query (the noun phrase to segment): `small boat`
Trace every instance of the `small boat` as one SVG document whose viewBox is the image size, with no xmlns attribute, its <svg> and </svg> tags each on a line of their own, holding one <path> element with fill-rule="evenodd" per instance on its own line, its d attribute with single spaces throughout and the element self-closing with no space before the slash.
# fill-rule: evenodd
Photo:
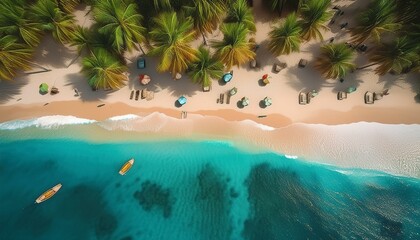
<svg viewBox="0 0 420 240">
<path fill-rule="evenodd" d="M 131 159 L 124 164 L 121 168 L 119 172 L 120 175 L 124 175 L 130 170 L 134 163 L 134 159 L 133 158 Z"/>
<path fill-rule="evenodd" d="M 62 184 L 57 184 L 57 185 L 50 189 L 46 191 L 41 195 L 37 198 L 35 202 L 39 204 L 49 199 L 53 196 L 59 191 L 62 186 Z"/>
</svg>

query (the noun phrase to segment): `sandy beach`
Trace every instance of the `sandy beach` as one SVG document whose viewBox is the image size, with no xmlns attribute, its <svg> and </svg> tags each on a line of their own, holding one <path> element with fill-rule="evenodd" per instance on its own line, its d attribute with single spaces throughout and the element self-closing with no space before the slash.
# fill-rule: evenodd
<svg viewBox="0 0 420 240">
<path fill-rule="evenodd" d="M 0 122 L 54 115 L 72 116 L 102 121 L 114 116 L 133 114 L 143 117 L 149 116 L 156 117 L 156 113 L 162 113 L 173 122 L 177 119 L 184 122 L 171 125 L 165 122 L 166 132 L 185 131 L 174 135 L 202 134 L 239 141 L 244 137 L 255 144 L 260 144 L 280 152 L 296 155 L 348 167 L 353 166 L 377 169 L 414 176 L 418 176 L 419 159 L 398 159 L 399 150 L 387 163 L 381 162 L 379 155 L 374 162 L 365 163 L 362 158 L 350 160 L 341 153 L 339 157 L 335 152 L 325 154 L 318 151 L 319 147 L 332 146 L 336 140 L 325 129 L 317 128 L 310 129 L 301 123 L 311 124 L 341 125 L 362 122 L 371 122 L 389 124 L 420 124 L 420 104 L 416 99 L 420 85 L 416 74 L 377 76 L 372 67 L 350 73 L 343 82 L 324 78 L 313 68 L 314 60 L 319 52 L 319 47 L 332 37 L 338 42 L 346 42 L 351 36 L 346 30 L 340 30 L 339 24 L 343 22 L 354 23 L 349 19 L 363 7 L 361 1 L 342 1 L 338 2 L 345 12 L 329 30 L 324 33 L 325 42 L 313 41 L 303 43 L 300 52 L 274 57 L 267 50 L 267 37 L 273 17 L 261 8 L 261 1 L 254 1 L 254 14 L 257 30 L 255 38 L 260 47 L 257 51 L 257 62 L 260 67 L 251 69 L 248 64 L 233 68 L 234 74 L 233 80 L 226 84 L 214 79 L 211 92 L 203 92 L 200 85 L 192 83 L 186 74 L 180 80 L 172 80 L 170 73 L 156 73 L 157 58 L 146 56 L 147 68 L 139 70 L 136 66 L 136 61 L 141 55 L 140 51 L 125 56 L 129 64 L 127 85 L 118 91 L 92 91 L 85 78 L 80 72 L 81 66 L 75 49 L 58 45 L 50 36 L 44 38 L 35 55 L 34 62 L 52 71 L 20 75 L 11 82 L 0 81 Z M 274 134 L 261 131 L 240 132 L 244 130 L 235 126 L 248 120 L 274 128 L 278 131 Z M 380 92 L 389 88 L 390 94 L 370 105 L 364 103 L 365 91 Z M 131 91 L 146 89 L 154 92 L 154 98 L 149 101 L 145 99 L 129 99 Z M 319 93 L 308 105 L 298 105 L 298 93 L 302 92 L 315 91 Z M 93 22 L 89 15 L 85 16 L 88 8 L 81 8 L 75 14 L 80 25 L 88 26 Z M 53 95 L 41 95 L 38 90 L 41 82 L 59 88 L 60 93 Z M 347 99 L 337 100 L 337 91 L 344 91 L 350 87 L 357 87 L 356 91 L 348 95 Z M 275 62 L 285 62 L 288 66 L 277 74 L 272 71 Z M 152 81 L 146 86 L 140 84 L 138 78 L 139 74 L 148 74 Z M 356 56 L 357 67 L 367 64 L 367 57 L 359 52 Z M 226 103 L 227 92 L 235 86 L 239 92 L 230 98 L 230 104 Z M 401 165 L 402 161 L 412 161 L 412 165 L 403 170 L 391 170 Z M 263 107 L 260 102 L 266 97 L 272 98 L 273 106 Z M 180 107 L 175 104 L 179 96 L 187 97 L 188 102 Z M 249 97 L 250 105 L 242 108 L 239 100 L 243 97 Z M 269 74 L 271 78 L 268 85 L 261 84 L 261 79 L 264 74 Z M 207 39 L 212 40 L 221 38 L 222 34 L 217 30 Z M 308 59 L 308 65 L 304 68 L 298 68 L 299 59 Z M 225 100 L 223 104 L 216 102 L 220 95 L 225 93 Z M 348 135 L 354 142 L 364 134 Z M 201 45 L 203 39 L 199 38 L 194 43 L 195 47 Z M 320 136 L 328 143 L 316 142 Z M 397 138 L 389 141 L 395 144 L 402 139 Z M 182 112 L 187 112 L 186 119 L 181 119 Z M 372 132 L 371 138 L 376 138 L 375 132 Z M 413 135 L 412 139 L 415 143 L 418 139 Z M 410 156 L 417 154 L 414 149 Z M 33 72 L 40 70 L 34 67 Z M 75 88 L 79 94 L 75 95 Z M 384 149 L 390 146 L 385 144 Z"/>
</svg>

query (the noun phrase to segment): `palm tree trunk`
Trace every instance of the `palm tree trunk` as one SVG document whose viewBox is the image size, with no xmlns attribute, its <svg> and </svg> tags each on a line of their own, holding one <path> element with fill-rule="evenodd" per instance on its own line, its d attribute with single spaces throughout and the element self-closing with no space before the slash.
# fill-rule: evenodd
<svg viewBox="0 0 420 240">
<path fill-rule="evenodd" d="M 373 63 L 360 67 L 356 68 L 356 70 L 359 70 L 367 68 L 378 64 L 379 63 Z"/>
<path fill-rule="evenodd" d="M 31 65 L 41 68 L 43 70 L 39 71 L 25 72 L 25 74 L 33 74 L 47 72 L 52 71 L 52 70 L 42 66 L 34 62 L 30 62 Z"/>
<path fill-rule="evenodd" d="M 204 45 L 208 46 L 207 45 L 207 43 L 204 32 L 202 31 L 200 31 L 201 34 L 203 38 Z"/>
<path fill-rule="evenodd" d="M 140 43 L 139 42 L 139 47 L 143 55 L 147 55 L 146 54 L 143 49 Z"/>
<path fill-rule="evenodd" d="M 68 68 L 77 61 L 77 60 L 81 55 L 80 51 L 77 56 L 68 64 L 67 68 Z"/>
</svg>

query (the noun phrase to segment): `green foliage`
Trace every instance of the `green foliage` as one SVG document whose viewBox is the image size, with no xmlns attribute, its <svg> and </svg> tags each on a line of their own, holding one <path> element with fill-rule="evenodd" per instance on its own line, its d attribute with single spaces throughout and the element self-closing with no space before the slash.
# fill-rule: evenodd
<svg viewBox="0 0 420 240">
<path fill-rule="evenodd" d="M 247 0 L 237 0 L 229 9 L 226 19 L 226 23 L 242 23 L 250 32 L 255 33 L 256 29 L 252 10 L 247 4 Z"/>
<path fill-rule="evenodd" d="M 80 4 L 81 0 L 56 0 L 57 4 L 58 7 L 64 12 L 68 13 L 72 13 L 74 11 L 78 4 Z"/>
<path fill-rule="evenodd" d="M 82 73 L 84 73 L 88 79 L 89 85 L 94 89 L 118 89 L 125 85 L 125 83 L 127 80 L 127 76 L 124 74 L 127 68 L 119 62 L 117 58 L 116 58 L 106 50 L 99 48 L 95 48 L 90 56 L 84 58 L 82 62 Z"/>
<path fill-rule="evenodd" d="M 157 70 L 162 72 L 167 71 L 171 72 L 174 77 L 177 74 L 185 71 L 190 63 L 197 60 L 197 51 L 190 46 L 190 44 L 194 39 L 193 23 L 191 18 L 183 19 L 178 19 L 177 14 L 174 12 L 170 13 L 163 13 L 158 17 L 154 19 L 155 24 L 152 31 L 149 34 L 152 48 L 149 54 L 161 57 L 157 69 Z"/>
<path fill-rule="evenodd" d="M 365 11 L 363 11 L 357 19 L 357 26 L 352 29 L 352 41 L 356 43 L 361 43 L 368 39 L 372 37 L 379 43 L 383 32 L 390 32 L 398 30 L 402 26 L 396 22 L 396 15 L 395 17 L 396 6 L 395 1 L 391 0 L 374 0 Z"/>
<path fill-rule="evenodd" d="M 29 13 L 31 18 L 35 23 L 39 24 L 41 30 L 44 31 L 51 32 L 55 40 L 63 44 L 67 43 L 71 41 L 73 37 L 72 35 L 75 28 L 74 22 L 74 18 L 71 14 L 67 14 L 62 11 L 57 5 L 55 1 L 47 0 L 38 0 L 35 4 L 31 6 L 30 13 Z"/>
<path fill-rule="evenodd" d="M 407 37 L 401 37 L 396 39 L 390 43 L 381 43 L 370 55 L 370 62 L 380 65 L 374 70 L 378 74 L 383 75 L 391 71 L 393 71 L 398 74 L 399 74 L 405 70 L 410 68 L 415 65 L 419 61 L 418 46 L 419 48 L 418 42 L 413 42 Z"/>
<path fill-rule="evenodd" d="M 216 50 L 215 56 L 225 65 L 227 69 L 231 69 L 234 64 L 238 66 L 242 64 L 255 58 L 255 52 L 251 50 L 253 44 L 247 41 L 247 35 L 249 31 L 243 24 L 234 23 L 232 24 L 225 24 L 221 26 L 221 31 L 223 32 L 224 36 L 223 40 L 219 41 L 213 41 L 212 45 Z"/>
<path fill-rule="evenodd" d="M 0 80 L 10 80 L 15 77 L 18 70 L 29 70 L 31 62 L 30 61 L 33 53 L 33 49 L 26 44 L 18 43 L 18 39 L 14 36 L 7 35 L 0 38 Z"/>
<path fill-rule="evenodd" d="M 275 11 L 281 14 L 284 8 L 287 8 L 291 10 L 297 10 L 299 5 L 300 0 L 262 0 L 263 4 L 270 10 L 274 12 Z"/>
<path fill-rule="evenodd" d="M 131 52 L 133 49 L 137 49 L 136 43 L 140 43 L 145 41 L 144 33 L 145 29 L 140 24 L 143 17 L 137 12 L 136 5 L 133 3 L 126 4 L 124 1 L 118 0 L 105 0 L 101 1 L 98 1 L 94 8 L 93 15 L 94 13 L 94 18 L 97 22 L 99 26 L 98 30 L 102 35 L 109 36 L 110 40 L 115 51 L 119 52 L 121 54 L 126 50 Z"/>
<path fill-rule="evenodd" d="M 353 62 L 354 54 L 353 49 L 349 47 L 343 43 L 337 44 L 328 44 L 321 47 L 321 51 L 320 56 L 316 59 L 314 67 L 320 71 L 322 75 L 326 78 L 330 78 L 335 79 L 344 77 L 349 71 L 353 71 L 355 69 L 355 65 Z"/>
<path fill-rule="evenodd" d="M 284 54 L 289 54 L 292 52 L 299 52 L 301 40 L 300 37 L 302 29 L 299 24 L 296 16 L 293 12 L 287 16 L 284 22 L 279 25 L 280 26 L 273 27 L 269 34 L 270 39 L 268 44 L 268 48 L 270 52 L 277 56 Z"/>
<path fill-rule="evenodd" d="M 222 17 L 226 9 L 226 7 L 223 0 L 192 0 L 193 5 L 189 6 L 184 6 L 184 9 L 187 16 L 191 16 L 194 22 L 194 28 L 200 33 L 206 33 L 204 32 L 211 33 L 215 29 L 216 29 L 221 20 Z"/>
<path fill-rule="evenodd" d="M 41 31 L 38 25 L 30 21 L 27 15 L 23 4 L 16 3 L 15 1 L 5 0 L 0 2 L 0 35 L 12 35 L 17 37 L 20 42 L 23 42 L 33 47 L 38 45 L 40 41 L 41 35 Z"/>
<path fill-rule="evenodd" d="M 312 39 L 318 39 L 323 40 L 322 34 L 320 30 L 329 30 L 324 24 L 332 17 L 332 13 L 328 10 L 331 4 L 330 0 L 305 0 L 301 5 L 299 11 L 301 19 L 300 22 L 302 29 L 302 38 L 308 41 Z"/>
<path fill-rule="evenodd" d="M 190 65 L 188 73 L 194 83 L 198 83 L 203 85 L 205 87 L 211 86 L 211 79 L 220 79 L 223 74 L 223 64 L 217 59 L 211 56 L 209 50 L 204 47 L 205 46 L 200 46 L 198 50 L 198 55 L 197 53 L 198 60 L 194 62 Z"/>
</svg>

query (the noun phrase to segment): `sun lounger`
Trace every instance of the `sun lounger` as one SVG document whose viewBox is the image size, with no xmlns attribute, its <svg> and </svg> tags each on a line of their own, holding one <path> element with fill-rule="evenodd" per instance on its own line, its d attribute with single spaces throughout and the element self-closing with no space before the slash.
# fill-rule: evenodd
<svg viewBox="0 0 420 240">
<path fill-rule="evenodd" d="M 224 94 L 222 94 L 224 93 L 220 94 L 220 103 L 223 104 L 224 102 Z"/>
<path fill-rule="evenodd" d="M 337 99 L 340 100 L 346 99 L 347 97 L 347 92 L 341 91 L 339 91 L 337 95 Z"/>
<path fill-rule="evenodd" d="M 135 96 L 135 100 L 138 101 L 140 93 L 140 90 L 136 90 Z"/>
<path fill-rule="evenodd" d="M 232 97 L 228 94 L 227 93 L 226 100 L 226 104 L 230 104 L 230 97 Z"/>
<path fill-rule="evenodd" d="M 298 67 L 303 68 L 305 68 L 307 64 L 307 60 L 303 59 L 300 59 L 298 66 Z"/>
<path fill-rule="evenodd" d="M 278 63 L 275 63 L 273 66 L 273 71 L 274 73 L 278 73 L 283 69 L 287 67 L 287 64 L 282 62 Z"/>
<path fill-rule="evenodd" d="M 130 94 L 130 98 L 128 99 L 132 100 L 134 95 L 135 90 L 132 90 Z"/>
<path fill-rule="evenodd" d="M 304 105 L 306 105 L 308 102 L 308 94 L 304 92 L 300 92 L 299 95 L 299 104 Z"/>
<path fill-rule="evenodd" d="M 374 102 L 374 94 L 371 92 L 367 91 L 364 96 L 365 104 L 373 104 Z"/>
</svg>

